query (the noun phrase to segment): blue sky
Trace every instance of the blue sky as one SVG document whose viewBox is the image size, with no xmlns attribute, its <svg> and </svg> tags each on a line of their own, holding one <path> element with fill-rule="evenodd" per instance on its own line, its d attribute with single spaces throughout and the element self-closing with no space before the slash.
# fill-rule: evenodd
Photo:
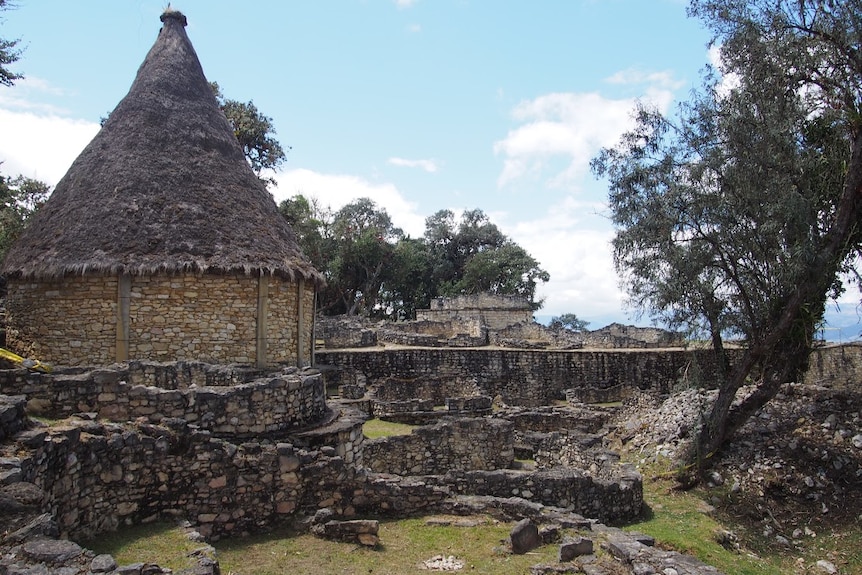
<svg viewBox="0 0 862 575">
<path fill-rule="evenodd" d="M 613 145 L 627 126 L 638 98 L 668 110 L 698 85 L 702 68 L 709 61 L 708 34 L 697 21 L 687 18 L 685 0 L 358 0 L 229 2 L 220 0 L 174 0 L 172 6 L 188 16 L 188 32 L 208 79 L 219 82 L 226 97 L 253 103 L 274 122 L 281 143 L 293 147 L 272 191 L 278 202 L 299 192 L 335 209 L 359 197 L 371 197 L 408 234 L 422 236 L 425 218 L 441 209 L 480 209 L 542 264 L 552 279 L 539 290 L 546 303 L 540 316 L 575 313 L 596 328 L 613 321 L 636 323 L 613 270 L 609 245 L 613 232 L 605 213 L 606 187 L 589 173 L 588 162 L 602 146 Z M 98 129 L 98 122 L 121 101 L 159 30 L 164 0 L 16 0 L 17 8 L 1 14 L 0 37 L 21 39 L 25 52 L 14 68 L 27 76 L 13 88 L 0 88 L 0 157 L 3 174 L 23 173 L 55 184 Z M 843 323 L 860 332 L 857 292 L 842 303 Z"/>
</svg>

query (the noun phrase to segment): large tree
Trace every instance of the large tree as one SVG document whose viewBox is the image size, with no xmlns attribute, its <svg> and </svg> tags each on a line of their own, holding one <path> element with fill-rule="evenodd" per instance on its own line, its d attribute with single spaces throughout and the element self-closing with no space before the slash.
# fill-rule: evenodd
<svg viewBox="0 0 862 575">
<path fill-rule="evenodd" d="M 275 137 L 276 132 L 271 118 L 261 113 L 252 101 L 244 102 L 225 98 L 217 82 L 211 82 L 211 86 L 221 109 L 234 129 L 234 133 L 241 145 L 248 161 L 254 172 L 268 185 L 274 183 L 273 179 L 260 176 L 264 170 L 277 170 L 286 160 L 286 152 Z"/>
<path fill-rule="evenodd" d="M 328 313 L 339 313 L 368 316 L 376 313 L 384 282 L 392 270 L 395 243 L 403 237 L 403 232 L 393 225 L 390 217 L 384 208 L 380 208 L 369 198 L 361 198 L 344 206 L 334 213 L 330 231 L 333 242 L 332 258 L 329 263 L 330 277 L 326 301 Z"/>
<path fill-rule="evenodd" d="M 755 412 L 773 397 L 783 383 L 801 379 L 829 297 L 840 291 L 842 275 L 849 271 L 857 280 L 862 239 L 862 2 L 856 0 L 692 0 L 689 12 L 712 29 L 721 54 L 721 70 L 706 77 L 704 89 L 680 107 L 674 119 L 643 107 L 638 110 L 636 127 L 615 148 L 603 150 L 593 163 L 594 172 L 609 179 L 611 216 L 618 229 L 613 243 L 615 262 L 635 306 L 666 322 L 710 337 L 718 358 L 717 398 L 707 411 L 690 459 L 701 465 Z M 743 339 L 744 353 L 732 366 L 725 360 L 723 339 L 729 335 Z M 753 392 L 737 398 L 739 390 L 747 383 L 754 383 Z"/>
<path fill-rule="evenodd" d="M 13 177 L 7 177 L 0 174 L 0 262 L 4 258 L 9 248 L 26 225 L 32 215 L 46 201 L 49 191 L 49 186 L 43 182 L 21 176 Z"/>
<path fill-rule="evenodd" d="M 281 203 L 279 209 L 292 225 L 303 250 L 327 279 L 327 287 L 319 293 L 320 309 L 326 315 L 349 314 L 392 319 L 414 319 L 416 310 L 429 307 L 432 298 L 442 295 L 472 294 L 482 291 L 525 297 L 537 310 L 541 303 L 535 301 L 537 283 L 548 281 L 549 276 L 527 252 L 504 235 L 481 210 L 468 210 L 457 223 L 452 211 L 442 210 L 426 219 L 425 237 L 411 238 L 394 226 L 388 213 L 368 198 L 361 198 L 333 212 L 298 194 Z"/>
<path fill-rule="evenodd" d="M 12 86 L 16 80 L 23 78 L 22 74 L 11 71 L 7 66 L 19 60 L 21 55 L 21 51 L 18 47 L 19 39 L 10 40 L 0 37 L 0 85 L 7 86 Z M 7 0 L 0 0 L 0 12 L 8 10 L 12 7 Z"/>
<path fill-rule="evenodd" d="M 499 229 L 481 209 L 466 210 L 457 223 L 452 210 L 441 210 L 426 218 L 424 239 L 430 253 L 432 266 L 431 277 L 432 287 L 430 295 L 434 297 L 439 295 L 450 296 L 488 291 L 493 293 L 524 296 L 537 310 L 542 304 L 534 300 L 537 282 L 547 282 L 550 276 L 539 267 L 539 263 L 523 249 L 502 233 Z"/>
</svg>

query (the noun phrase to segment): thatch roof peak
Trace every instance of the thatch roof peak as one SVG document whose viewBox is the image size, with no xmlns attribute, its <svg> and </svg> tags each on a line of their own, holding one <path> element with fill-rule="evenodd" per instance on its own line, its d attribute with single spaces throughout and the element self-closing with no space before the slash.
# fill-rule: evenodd
<svg viewBox="0 0 862 575">
<path fill-rule="evenodd" d="M 250 168 L 231 127 L 220 109 L 185 30 L 186 18 L 177 11 L 162 13 L 163 28 L 139 69 L 129 91 L 88 146 L 81 153 L 7 255 L 1 272 L 14 277 L 51 278 L 80 273 L 135 274 L 170 273 L 182 271 L 259 274 L 272 274 L 322 283 L 322 277 L 301 253 L 291 228 L 280 214 L 270 193 Z"/>
<path fill-rule="evenodd" d="M 187 19 L 185 15 L 181 12 L 177 10 L 172 9 L 169 5 L 160 17 L 160 20 L 164 23 L 169 19 L 173 19 L 181 23 L 183 27 L 187 26 Z"/>
</svg>

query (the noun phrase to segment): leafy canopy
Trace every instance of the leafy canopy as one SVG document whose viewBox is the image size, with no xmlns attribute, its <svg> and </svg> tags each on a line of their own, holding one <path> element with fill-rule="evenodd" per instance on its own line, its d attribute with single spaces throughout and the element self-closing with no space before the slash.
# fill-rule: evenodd
<svg viewBox="0 0 862 575">
<path fill-rule="evenodd" d="M 468 210 L 457 223 L 453 212 L 442 210 L 427 218 L 424 238 L 411 238 L 393 225 L 387 211 L 366 198 L 359 199 L 332 213 L 299 195 L 282 202 L 278 208 L 292 225 L 303 250 L 327 279 L 328 285 L 319 296 L 321 310 L 327 314 L 353 314 L 396 319 L 415 317 L 416 309 L 428 308 L 434 297 L 484 292 L 522 296 L 537 309 L 542 303 L 534 301 L 537 283 L 548 281 L 549 276 L 527 252 L 504 235 L 481 210 Z"/>
<path fill-rule="evenodd" d="M 862 224 L 862 0 L 692 0 L 689 11 L 713 30 L 721 55 L 721 70 L 709 70 L 702 89 L 679 107 L 674 118 L 642 105 L 636 110 L 636 126 L 613 148 L 603 150 L 591 164 L 596 174 L 609 180 L 609 201 L 616 234 L 613 243 L 615 265 L 626 286 L 632 305 L 654 318 L 697 334 L 708 334 L 717 355 L 719 396 L 707 417 L 694 458 L 708 456 L 785 382 L 797 380 L 805 370 L 817 325 L 822 319 L 828 298 L 840 293 L 843 273 L 858 277 Z M 723 338 L 740 337 L 745 345 L 743 357 L 731 367 L 724 354 Z M 757 391 L 731 408 L 738 390 L 750 378 L 758 383 Z"/>
<path fill-rule="evenodd" d="M 211 81 L 210 85 L 215 95 L 221 109 L 229 121 L 249 163 L 255 173 L 267 184 L 275 184 L 271 178 L 261 178 L 263 170 L 277 170 L 286 160 L 286 152 L 275 137 L 276 132 L 271 118 L 263 115 L 251 101 L 245 103 L 223 97 L 219 84 Z"/>
<path fill-rule="evenodd" d="M 21 39 L 10 40 L 0 37 L 0 85 L 5 86 L 12 86 L 16 80 L 23 78 L 23 74 L 11 71 L 8 66 L 16 62 L 20 59 L 22 51 L 18 48 Z M 14 7 L 6 0 L 0 0 L 0 12 L 8 10 Z"/>
</svg>

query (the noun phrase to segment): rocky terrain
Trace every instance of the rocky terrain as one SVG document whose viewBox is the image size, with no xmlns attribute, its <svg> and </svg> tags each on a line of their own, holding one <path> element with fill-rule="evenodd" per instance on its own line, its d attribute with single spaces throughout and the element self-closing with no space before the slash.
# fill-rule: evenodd
<svg viewBox="0 0 862 575">
<path fill-rule="evenodd" d="M 799 557 L 799 573 L 809 568 L 800 557 L 807 551 L 816 552 L 816 534 L 857 532 L 862 521 L 862 389 L 835 389 L 823 386 L 791 384 L 784 387 L 779 395 L 750 420 L 718 456 L 707 477 L 706 494 L 718 517 L 733 522 L 738 528 L 722 535 L 726 546 L 786 552 Z M 661 460 L 677 460 L 688 446 L 712 392 L 690 389 L 676 394 L 663 402 L 644 396 L 633 397 L 620 412 L 616 436 L 625 451 L 646 468 Z M 844 550 L 818 558 L 814 573 L 838 573 L 850 557 L 861 552 L 853 543 L 836 546 Z"/>
</svg>

